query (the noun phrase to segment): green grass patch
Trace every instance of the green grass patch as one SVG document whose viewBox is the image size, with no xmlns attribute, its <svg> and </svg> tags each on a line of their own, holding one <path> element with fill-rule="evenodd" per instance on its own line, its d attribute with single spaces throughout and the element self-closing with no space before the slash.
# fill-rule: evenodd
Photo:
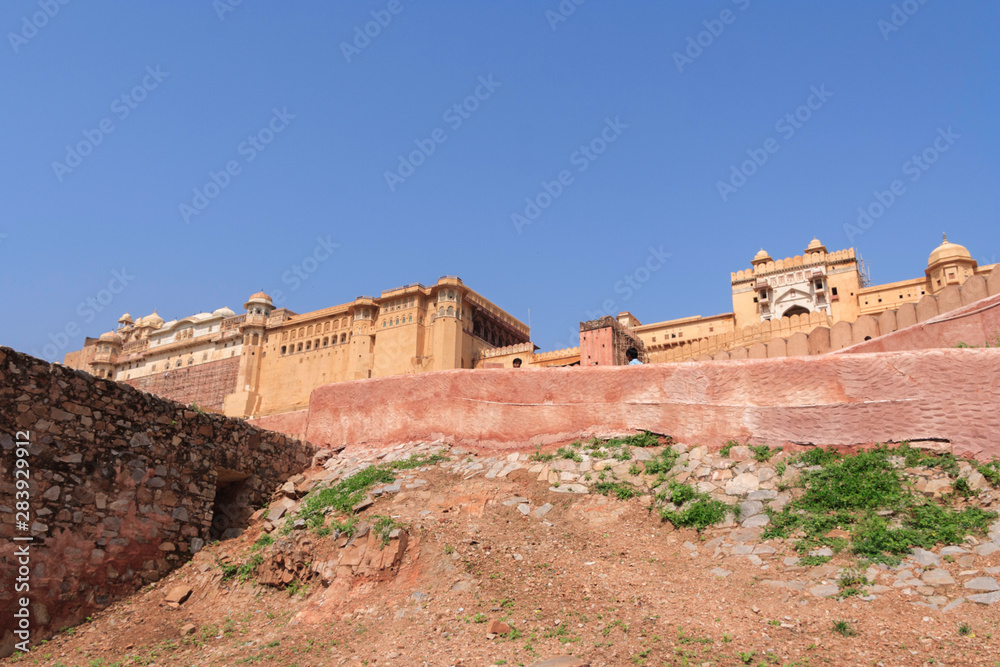
<svg viewBox="0 0 1000 667">
<path fill-rule="evenodd" d="M 624 481 L 601 481 L 593 485 L 592 490 L 605 496 L 612 495 L 616 496 L 619 500 L 626 500 L 641 495 L 641 491 L 636 486 Z"/>
<path fill-rule="evenodd" d="M 237 578 L 241 583 L 245 583 L 255 572 L 258 566 L 263 563 L 263 558 L 262 554 L 258 552 L 253 554 L 249 559 L 239 564 L 219 564 L 223 574 L 223 579 Z"/>
<path fill-rule="evenodd" d="M 582 462 L 582 455 L 577 451 L 571 447 L 564 447 L 557 450 L 556 455 L 563 459 L 568 459 L 577 462 Z"/>
<path fill-rule="evenodd" d="M 680 455 L 671 448 L 666 448 L 655 458 L 649 461 L 645 461 L 645 473 L 652 475 L 666 475 L 672 470 L 679 456 Z"/>
<path fill-rule="evenodd" d="M 353 507 L 365 497 L 369 489 L 378 484 L 388 484 L 395 481 L 395 471 L 413 469 L 434 464 L 445 459 L 441 454 L 434 454 L 429 456 L 417 455 L 401 460 L 365 468 L 333 485 L 314 489 L 304 500 L 295 518 L 304 519 L 308 527 L 317 531 L 324 527 L 326 513 L 334 513 L 350 517 L 353 513 Z M 287 533 L 291 528 L 293 521 L 287 519 L 282 531 Z"/>
<path fill-rule="evenodd" d="M 827 563 L 833 558 L 830 556 L 815 556 L 807 555 L 799 558 L 798 565 L 806 567 L 812 567 L 822 565 Z"/>
<path fill-rule="evenodd" d="M 957 462 L 952 455 L 928 454 L 904 444 L 895 449 L 882 446 L 845 457 L 820 449 L 811 450 L 799 458 L 810 465 L 823 465 L 821 469 L 804 471 L 801 476 L 803 493 L 779 512 L 769 511 L 771 522 L 762 535 L 762 539 L 798 537 L 796 548 L 802 554 L 821 546 L 828 546 L 837 551 L 848 546 L 855 555 L 879 562 L 895 564 L 914 547 L 931 548 L 938 544 L 962 544 L 967 535 L 984 533 L 997 515 L 972 506 L 961 510 L 933 502 L 915 494 L 894 460 L 901 456 L 906 467 L 935 466 L 947 471 L 958 470 Z M 850 543 L 839 537 L 826 537 L 830 531 L 838 528 L 850 532 Z"/>
<path fill-rule="evenodd" d="M 1000 486 L 1000 460 L 994 459 L 988 463 L 978 465 L 977 468 L 978 472 L 983 475 L 990 484 L 995 487 Z"/>
<path fill-rule="evenodd" d="M 398 528 L 405 529 L 405 524 L 398 523 L 393 518 L 382 515 L 376 515 L 371 517 L 374 521 L 371 527 L 372 532 L 380 539 L 382 547 L 388 546 L 390 540 L 389 536 L 392 531 Z"/>
<path fill-rule="evenodd" d="M 796 463 L 801 463 L 807 466 L 825 466 L 832 462 L 844 458 L 841 454 L 832 449 L 826 449 L 817 447 L 800 454 L 795 460 Z"/>
<path fill-rule="evenodd" d="M 906 467 L 910 468 L 917 467 L 936 467 L 941 469 L 953 476 L 957 476 L 959 472 L 958 461 L 952 453 L 943 453 L 929 452 L 914 448 L 907 442 L 903 442 L 895 450 L 890 450 L 894 455 L 903 457 Z"/>
<path fill-rule="evenodd" d="M 540 446 L 536 445 L 535 452 L 530 455 L 529 458 L 530 461 L 541 462 L 547 462 L 552 461 L 555 457 L 555 455 L 551 453 L 547 454 L 542 454 L 540 450 Z"/>
<path fill-rule="evenodd" d="M 720 450 L 720 456 L 724 458 L 728 458 L 731 452 L 732 448 L 739 446 L 738 442 L 734 440 L 728 440 L 723 446 Z"/>
<path fill-rule="evenodd" d="M 753 455 L 754 460 L 758 462 L 767 463 L 776 454 L 782 451 L 783 447 L 778 447 L 772 450 L 767 444 L 756 446 L 748 446 Z"/>
<path fill-rule="evenodd" d="M 668 484 L 668 488 L 655 496 L 655 502 L 660 505 L 659 514 L 662 520 L 668 521 L 678 528 L 685 527 L 694 528 L 700 532 L 709 526 L 724 521 L 729 512 L 739 513 L 739 507 L 729 505 L 721 501 L 712 499 L 709 494 L 697 491 L 694 487 L 671 480 Z"/>
</svg>

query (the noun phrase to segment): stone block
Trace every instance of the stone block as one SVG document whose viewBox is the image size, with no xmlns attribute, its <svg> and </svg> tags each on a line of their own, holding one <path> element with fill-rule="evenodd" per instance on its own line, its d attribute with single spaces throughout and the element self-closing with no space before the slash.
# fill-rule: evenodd
<svg viewBox="0 0 1000 667">
<path fill-rule="evenodd" d="M 808 333 L 808 349 L 810 355 L 819 355 L 827 353 L 831 350 L 831 340 L 830 329 L 826 327 L 817 327 Z"/>
<path fill-rule="evenodd" d="M 961 288 L 957 285 L 949 285 L 939 292 L 936 296 L 938 303 L 938 308 L 939 314 L 943 314 L 959 308 L 963 305 L 962 302 Z"/>
<path fill-rule="evenodd" d="M 967 278 L 961 287 L 961 301 L 962 305 L 968 305 L 985 298 L 989 296 L 986 279 L 984 276 L 978 275 Z"/>
<path fill-rule="evenodd" d="M 926 294 L 916 303 L 916 316 L 917 322 L 924 322 L 937 316 L 939 312 L 937 300 L 934 295 Z"/>
</svg>

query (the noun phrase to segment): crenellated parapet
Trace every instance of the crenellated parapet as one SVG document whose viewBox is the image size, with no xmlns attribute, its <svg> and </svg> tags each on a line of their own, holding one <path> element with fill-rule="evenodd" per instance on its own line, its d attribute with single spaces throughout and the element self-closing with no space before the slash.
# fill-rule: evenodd
<svg viewBox="0 0 1000 667">
<path fill-rule="evenodd" d="M 716 345 L 710 340 L 668 350 L 665 354 L 653 353 L 653 361 L 670 361 L 756 359 L 823 354 L 840 350 L 851 352 L 883 351 L 884 344 L 876 339 L 919 324 L 945 324 L 954 320 L 954 335 L 925 330 L 908 330 L 906 340 L 896 343 L 896 349 L 922 349 L 938 347 L 996 345 L 1000 338 L 1000 316 L 996 315 L 998 302 L 994 301 L 1000 293 L 1000 265 L 987 274 L 970 277 L 961 285 L 948 285 L 938 295 L 925 294 L 915 303 L 903 303 L 898 308 L 886 310 L 874 315 L 862 315 L 853 321 L 841 321 L 814 326 L 811 318 L 808 327 L 802 327 L 803 321 L 768 329 L 763 322 L 758 336 L 734 337 L 729 345 Z"/>
<path fill-rule="evenodd" d="M 752 268 L 731 272 L 731 282 L 734 286 L 754 280 L 759 277 L 765 277 L 771 274 L 778 273 L 801 267 L 809 267 L 819 265 L 831 265 L 848 264 L 857 260 L 854 248 L 850 248 L 829 253 L 818 251 L 777 260 L 760 262 Z"/>
<path fill-rule="evenodd" d="M 550 351 L 542 353 L 537 353 L 533 355 L 533 361 L 537 363 L 550 361 L 556 359 L 560 359 L 578 356 L 580 352 L 579 346 L 573 347 Z"/>
<path fill-rule="evenodd" d="M 512 354 L 529 354 L 533 353 L 536 346 L 531 341 L 522 343 L 500 347 L 484 349 L 479 354 L 480 358 L 485 359 L 500 357 Z"/>
</svg>

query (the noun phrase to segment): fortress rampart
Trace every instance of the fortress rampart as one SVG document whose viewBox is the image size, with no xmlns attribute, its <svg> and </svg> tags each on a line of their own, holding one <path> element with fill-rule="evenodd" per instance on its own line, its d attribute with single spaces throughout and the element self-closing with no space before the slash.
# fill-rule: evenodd
<svg viewBox="0 0 1000 667">
<path fill-rule="evenodd" d="M 54 365 L 0 346 L 0 569 L 0 632 L 9 643 L 19 597 L 30 597 L 30 624 L 35 642 L 163 576 L 209 541 L 238 528 L 256 506 L 264 505 L 277 485 L 308 466 L 315 448 L 284 434 L 262 430 L 237 419 L 193 411 L 180 404 L 139 391 L 127 385 Z M 27 449 L 27 494 L 26 505 L 17 506 L 15 463 L 17 449 Z M 28 591 L 15 592 L 14 577 L 20 567 L 16 549 L 29 547 Z"/>
</svg>

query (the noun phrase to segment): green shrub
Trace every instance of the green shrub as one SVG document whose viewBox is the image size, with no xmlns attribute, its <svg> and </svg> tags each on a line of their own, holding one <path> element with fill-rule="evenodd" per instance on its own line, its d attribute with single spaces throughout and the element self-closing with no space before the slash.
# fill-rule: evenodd
<svg viewBox="0 0 1000 667">
<path fill-rule="evenodd" d="M 592 490 L 605 496 L 612 495 L 616 496 L 619 500 L 626 500 L 640 495 L 640 490 L 636 487 L 628 482 L 620 481 L 611 482 L 607 481 L 600 481 L 593 486 Z"/>
</svg>

